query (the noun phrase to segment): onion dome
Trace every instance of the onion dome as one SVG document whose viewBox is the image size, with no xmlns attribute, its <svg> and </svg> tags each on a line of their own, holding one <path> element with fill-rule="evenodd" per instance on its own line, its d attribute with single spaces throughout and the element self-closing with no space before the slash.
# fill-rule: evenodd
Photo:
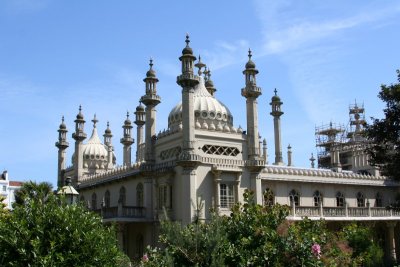
<svg viewBox="0 0 400 267">
<path fill-rule="evenodd" d="M 140 104 L 136 107 L 136 111 L 144 112 L 142 111 L 144 111 L 144 107 L 140 101 Z"/>
<path fill-rule="evenodd" d="M 255 69 L 256 67 L 255 63 L 251 60 L 252 54 L 251 50 L 249 48 L 248 55 L 249 59 L 245 66 L 246 69 Z"/>
<path fill-rule="evenodd" d="M 126 119 L 124 122 L 124 125 L 129 126 L 131 125 L 131 122 L 129 118 L 129 112 L 127 112 Z"/>
<path fill-rule="evenodd" d="M 79 112 L 76 117 L 76 119 L 81 120 L 85 119 L 84 118 L 84 117 L 81 111 L 82 111 L 82 108 L 80 104 L 79 108 Z"/>
<path fill-rule="evenodd" d="M 105 131 L 105 134 L 111 134 L 111 129 L 109 127 L 109 122 L 107 122 L 107 127 Z"/>
<path fill-rule="evenodd" d="M 199 121 L 203 126 L 204 122 L 209 125 L 208 129 L 214 128 L 215 130 L 215 125 L 221 124 L 222 128 L 226 125 L 232 128 L 233 124 L 233 118 L 231 113 L 229 109 L 222 103 L 210 94 L 205 86 L 204 79 L 203 77 L 199 77 L 200 81 L 194 88 L 193 99 L 193 104 L 195 119 L 199 119 Z M 177 129 L 179 125 L 182 121 L 182 103 L 180 102 L 172 109 L 169 115 L 168 120 L 168 125 L 170 129 Z M 207 128 L 202 126 L 203 130 Z"/>
<path fill-rule="evenodd" d="M 66 125 L 64 121 L 64 116 L 62 116 L 62 121 L 59 127 L 59 129 L 61 129 L 65 130 L 66 129 Z"/>
<path fill-rule="evenodd" d="M 150 58 L 150 64 L 149 62 L 150 68 L 147 72 L 146 75 L 146 77 L 150 78 L 154 78 L 156 77 L 156 73 L 152 68 L 153 64 L 153 60 L 154 59 Z"/>
<path fill-rule="evenodd" d="M 281 100 L 279 96 L 277 94 L 277 90 L 275 87 L 274 94 L 274 95 L 271 99 L 272 102 L 280 102 Z"/>
<path fill-rule="evenodd" d="M 193 51 L 191 47 L 189 45 L 190 41 L 189 36 L 190 35 L 186 34 L 186 38 L 185 43 L 186 41 L 186 46 L 182 51 L 182 55 L 193 55 Z"/>
</svg>

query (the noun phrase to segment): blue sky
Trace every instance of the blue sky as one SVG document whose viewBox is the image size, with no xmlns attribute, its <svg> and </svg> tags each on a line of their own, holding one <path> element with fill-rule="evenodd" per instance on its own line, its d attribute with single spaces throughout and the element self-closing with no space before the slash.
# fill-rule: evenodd
<svg viewBox="0 0 400 267">
<path fill-rule="evenodd" d="M 30 180 L 56 182 L 57 166 L 57 130 L 63 114 L 66 120 L 70 145 L 67 154 L 69 165 L 72 154 L 74 119 L 81 103 L 87 123 L 85 128 L 89 137 L 92 129 L 91 118 L 97 113 L 99 131 L 103 133 L 108 120 L 114 135 L 113 141 L 118 163 L 122 161 L 121 128 L 127 110 L 133 112 L 144 89 L 143 79 L 148 67 L 148 59 L 152 56 L 159 80 L 158 91 L 163 101 L 158 107 L 157 131 L 167 127 L 167 115 L 180 99 L 180 88 L 175 82 L 180 69 L 178 58 L 184 45 L 185 33 L 190 33 L 192 48 L 212 70 L 212 78 L 217 89 L 216 97 L 228 106 L 233 114 L 235 126 L 245 126 L 245 100 L 239 93 L 245 81 L 242 74 L 249 46 L 253 51 L 253 58 L 260 72 L 257 80 L 263 91 L 259 99 L 259 114 L 260 134 L 268 141 L 270 161 L 273 161 L 273 125 L 269 103 L 275 87 L 283 101 L 282 136 L 284 147 L 291 143 L 293 150 L 293 161 L 296 166 L 309 167 L 310 152 L 316 153 L 314 127 L 331 121 L 348 125 L 348 106 L 356 100 L 365 105 L 367 117 L 381 117 L 383 105 L 376 96 L 382 83 L 387 84 L 396 82 L 396 69 L 400 68 L 400 18 L 400 2 L 394 1 L 261 1 L 111 1 L 1 0 L 0 6 L 0 168 L 8 171 L 12 180 Z"/>
</svg>

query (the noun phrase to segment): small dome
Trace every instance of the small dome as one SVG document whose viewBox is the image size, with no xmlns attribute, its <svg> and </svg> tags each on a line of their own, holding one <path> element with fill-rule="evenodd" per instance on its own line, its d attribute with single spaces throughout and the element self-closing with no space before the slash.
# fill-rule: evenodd
<svg viewBox="0 0 400 267">
<path fill-rule="evenodd" d="M 214 87 L 213 81 L 210 79 L 208 79 L 205 83 L 205 87 L 207 88 L 211 87 L 209 88 Z"/>
<path fill-rule="evenodd" d="M 59 129 L 61 129 L 65 130 L 66 129 L 66 125 L 64 121 L 64 115 L 62 118 L 62 122 L 59 127 Z"/>
<path fill-rule="evenodd" d="M 128 117 L 124 122 L 124 125 L 131 125 L 131 122 Z"/>
<path fill-rule="evenodd" d="M 144 107 L 140 102 L 140 105 L 136 107 L 136 111 L 144 111 Z"/>
<path fill-rule="evenodd" d="M 186 41 L 185 39 L 186 45 L 186 46 L 182 51 L 182 55 L 193 55 L 193 51 L 191 47 L 189 46 L 190 40 L 189 41 L 189 36 L 187 33 L 186 37 Z"/>
<path fill-rule="evenodd" d="M 80 112 L 79 112 L 76 117 L 76 119 L 81 120 L 85 119 L 84 118 L 83 114 Z"/>
<path fill-rule="evenodd" d="M 155 78 L 156 76 L 156 72 L 152 69 L 151 68 L 148 72 L 147 70 L 146 77 L 151 78 Z"/>
<path fill-rule="evenodd" d="M 94 128 L 91 136 L 87 143 L 83 145 L 83 156 L 85 160 L 88 159 L 98 159 L 96 160 L 102 159 L 106 160 L 107 158 L 108 152 L 105 145 L 103 144 L 102 144 L 97 132 L 97 128 Z"/>
<path fill-rule="evenodd" d="M 280 103 L 281 100 L 279 96 L 275 95 L 271 98 L 271 101 L 275 102 L 279 101 Z"/>
<path fill-rule="evenodd" d="M 250 59 L 249 60 L 246 64 L 245 67 L 247 69 L 255 69 L 256 67 L 255 63 Z"/>
<path fill-rule="evenodd" d="M 111 129 L 110 128 L 106 128 L 105 133 L 107 134 L 111 134 Z"/>
</svg>

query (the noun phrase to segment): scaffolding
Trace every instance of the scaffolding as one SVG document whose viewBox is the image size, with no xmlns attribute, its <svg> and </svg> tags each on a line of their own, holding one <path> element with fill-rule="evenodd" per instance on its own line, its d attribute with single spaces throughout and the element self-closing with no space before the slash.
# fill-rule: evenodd
<svg viewBox="0 0 400 267">
<path fill-rule="evenodd" d="M 318 153 L 317 155 L 318 159 L 318 168 L 330 168 L 331 160 L 331 151 L 332 147 L 345 142 L 345 129 L 344 125 L 330 122 L 328 125 L 323 125 L 315 128 L 316 145 Z"/>
<path fill-rule="evenodd" d="M 364 127 L 366 123 L 365 118 L 365 112 L 364 105 L 363 103 L 360 107 L 355 101 L 355 104 L 350 105 L 349 108 L 349 128 L 347 132 L 347 137 L 349 142 L 361 142 L 365 140 L 363 136 Z"/>
</svg>

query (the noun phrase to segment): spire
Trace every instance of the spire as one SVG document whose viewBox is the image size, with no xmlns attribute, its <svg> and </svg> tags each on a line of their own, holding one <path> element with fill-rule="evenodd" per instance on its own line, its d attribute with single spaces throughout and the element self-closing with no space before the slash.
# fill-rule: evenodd
<svg viewBox="0 0 400 267">
<path fill-rule="evenodd" d="M 178 59 L 181 61 L 181 65 L 182 73 L 181 75 L 177 77 L 177 83 L 183 87 L 193 87 L 199 83 L 199 81 L 198 77 L 194 75 L 193 69 L 196 58 L 193 54 L 193 50 L 189 46 L 189 36 L 187 33 L 185 43 L 186 41 L 186 46 L 182 51 L 182 56 Z"/>
<path fill-rule="evenodd" d="M 58 142 L 56 142 L 56 147 L 57 147 L 61 150 L 65 150 L 69 145 L 67 141 L 66 140 L 66 134 L 68 131 L 66 126 L 64 122 L 64 116 L 62 116 L 62 121 L 59 127 L 58 131 L 59 133 Z"/>
<path fill-rule="evenodd" d="M 84 126 L 85 122 L 84 117 L 82 113 L 82 108 L 80 104 L 79 108 L 79 112 L 76 117 L 75 124 L 75 132 L 72 136 L 76 141 L 81 142 L 86 138 L 86 133 L 84 133 Z"/>
<path fill-rule="evenodd" d="M 98 121 L 96 117 L 96 114 L 94 114 L 94 118 L 92 120 L 94 129 L 95 127 L 96 129 L 96 125 Z"/>
<path fill-rule="evenodd" d="M 288 165 L 288 166 L 292 166 L 292 149 L 291 151 L 292 147 L 291 148 L 290 143 L 287 148 Z"/>
<path fill-rule="evenodd" d="M 276 87 L 274 91 L 274 95 L 271 99 L 270 106 L 271 104 L 271 110 L 270 115 L 272 115 L 274 119 L 273 118 L 274 124 L 274 128 L 275 150 L 275 160 L 274 164 L 277 165 L 282 165 L 283 163 L 282 154 L 281 135 L 281 131 L 280 116 L 284 114 L 281 110 L 281 105 L 283 104 L 281 100 L 277 94 L 277 92 Z M 291 162 L 288 162 L 289 167 L 291 164 Z M 289 155 L 289 150 L 288 153 Z"/>
<path fill-rule="evenodd" d="M 309 160 L 310 160 L 311 164 L 311 168 L 315 168 L 315 160 L 316 160 L 313 155 L 313 153 L 311 153 L 311 156 Z"/>
<path fill-rule="evenodd" d="M 202 62 L 201 61 L 201 57 L 199 54 L 198 61 L 195 65 L 196 68 L 197 66 L 198 70 L 198 75 L 201 76 L 202 74 L 201 68 L 202 69 L 203 67 L 207 67 L 205 66 L 207 65 Z"/>
<path fill-rule="evenodd" d="M 134 123 L 138 126 L 143 126 L 145 123 L 145 110 L 141 102 L 138 103 L 140 104 L 136 107 L 136 111 L 134 112 L 135 116 L 135 120 Z"/>
<path fill-rule="evenodd" d="M 149 64 L 150 67 L 146 74 L 146 78 L 142 79 L 145 83 L 145 95 L 142 96 L 141 101 L 142 102 L 147 106 L 147 105 L 151 105 L 155 106 L 157 105 L 161 102 L 161 98 L 157 95 L 157 84 L 159 80 L 156 76 L 156 72 L 153 68 L 153 59 L 151 58 L 150 57 Z"/>
<path fill-rule="evenodd" d="M 131 146 L 134 142 L 134 140 L 131 135 L 131 131 L 132 127 L 131 122 L 129 118 L 129 113 L 127 110 L 126 119 L 122 127 L 123 129 L 123 138 L 120 139 L 121 144 L 125 145 L 124 146 L 123 151 L 123 164 L 128 167 L 131 163 Z"/>
<path fill-rule="evenodd" d="M 211 79 L 211 70 L 209 69 L 204 72 L 205 76 L 206 77 L 207 77 L 205 84 L 205 86 L 208 92 L 213 96 L 214 96 L 214 95 L 217 90 L 214 86 L 213 81 Z"/>
</svg>

